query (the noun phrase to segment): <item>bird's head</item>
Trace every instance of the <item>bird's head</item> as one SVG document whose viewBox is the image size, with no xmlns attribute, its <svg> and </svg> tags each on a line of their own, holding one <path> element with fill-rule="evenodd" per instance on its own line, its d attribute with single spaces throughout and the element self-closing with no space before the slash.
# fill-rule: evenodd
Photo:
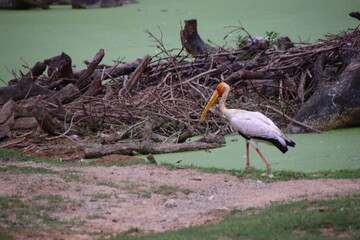
<svg viewBox="0 0 360 240">
<path fill-rule="evenodd" d="M 226 83 L 222 82 L 218 84 L 215 91 L 213 93 L 210 99 L 204 109 L 201 115 L 200 120 L 203 120 L 206 114 L 210 108 L 215 102 L 218 98 L 219 97 L 221 97 L 225 90 L 230 90 L 230 87 Z"/>
</svg>

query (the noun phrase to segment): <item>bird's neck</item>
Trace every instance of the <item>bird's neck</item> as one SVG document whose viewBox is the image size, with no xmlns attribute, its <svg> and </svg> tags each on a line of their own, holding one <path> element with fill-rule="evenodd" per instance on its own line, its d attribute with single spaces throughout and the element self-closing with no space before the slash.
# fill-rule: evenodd
<svg viewBox="0 0 360 240">
<path fill-rule="evenodd" d="M 222 96 L 219 102 L 219 108 L 220 112 L 221 112 L 226 115 L 227 110 L 228 110 L 225 104 L 226 101 L 228 97 L 229 91 L 225 91 Z"/>
</svg>

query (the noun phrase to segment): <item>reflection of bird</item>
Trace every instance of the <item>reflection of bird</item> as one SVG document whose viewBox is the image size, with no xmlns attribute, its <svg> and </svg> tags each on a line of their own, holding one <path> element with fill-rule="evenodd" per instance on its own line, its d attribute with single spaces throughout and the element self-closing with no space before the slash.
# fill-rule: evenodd
<svg viewBox="0 0 360 240">
<path fill-rule="evenodd" d="M 221 97 L 219 104 L 220 113 L 221 111 L 229 121 L 231 126 L 243 137 L 246 139 L 246 168 L 250 168 L 249 155 L 249 143 L 253 146 L 269 170 L 272 168 L 266 160 L 258 148 L 256 143 L 260 140 L 266 143 L 270 143 L 277 147 L 280 151 L 284 153 L 288 150 L 287 146 L 295 147 L 295 143 L 286 137 L 276 125 L 267 117 L 261 113 L 237 109 L 230 109 L 226 108 L 225 103 L 226 100 L 230 91 L 230 86 L 223 82 L 217 85 L 217 87 L 202 113 L 200 120 L 204 118 L 207 112 L 219 96 Z"/>
</svg>

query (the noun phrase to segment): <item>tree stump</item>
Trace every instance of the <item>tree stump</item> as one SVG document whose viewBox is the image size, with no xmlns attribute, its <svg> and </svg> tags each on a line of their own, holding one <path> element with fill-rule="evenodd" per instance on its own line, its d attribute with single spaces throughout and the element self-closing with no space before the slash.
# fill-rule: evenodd
<svg viewBox="0 0 360 240">
<path fill-rule="evenodd" d="M 185 25 L 184 29 L 180 31 L 180 36 L 183 47 L 185 48 L 187 52 L 193 55 L 199 55 L 204 54 L 212 50 L 213 48 L 209 45 L 204 42 L 199 35 L 197 29 L 197 21 L 196 19 L 193 19 L 189 20 L 185 20 Z"/>
</svg>

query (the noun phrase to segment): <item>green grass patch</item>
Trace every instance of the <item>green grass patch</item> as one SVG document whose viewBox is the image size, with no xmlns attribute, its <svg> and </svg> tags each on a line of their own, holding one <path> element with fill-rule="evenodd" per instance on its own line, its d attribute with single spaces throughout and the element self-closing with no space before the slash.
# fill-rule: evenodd
<svg viewBox="0 0 360 240">
<path fill-rule="evenodd" d="M 170 195 L 177 192 L 181 192 L 185 194 L 188 194 L 194 192 L 193 190 L 186 188 L 181 188 L 178 186 L 165 185 L 161 185 L 161 186 L 153 190 L 154 193 L 164 195 Z"/>
<path fill-rule="evenodd" d="M 276 239 L 280 240 L 297 239 L 337 239 L 341 238 L 350 239 L 359 239 L 360 235 L 360 195 L 353 195 L 351 196 L 330 200 L 303 201 L 285 204 L 276 204 L 263 210 L 259 209 L 252 209 L 245 211 L 233 211 L 232 217 L 228 217 L 219 223 L 183 228 L 176 231 L 168 231 L 160 233 L 146 235 L 124 236 L 112 239 L 200 239 L 208 240 L 215 239 Z"/>
<path fill-rule="evenodd" d="M 80 171 L 72 170 L 65 170 L 65 171 L 61 173 L 62 178 L 67 182 L 77 181 L 78 183 L 81 179 L 81 176 L 79 175 Z"/>
<path fill-rule="evenodd" d="M 112 194 L 98 193 L 93 194 L 89 195 L 91 198 L 96 199 L 106 199 L 111 198 Z"/>
<path fill-rule="evenodd" d="M 59 172 L 50 169 L 38 167 L 21 167 L 14 165 L 10 165 L 12 166 L 2 167 L 0 168 L 0 172 L 5 172 L 19 174 L 31 174 L 35 173 L 44 174 L 56 174 Z"/>
<path fill-rule="evenodd" d="M 33 198 L 33 200 L 46 200 L 51 203 L 57 203 L 66 201 L 67 200 L 62 197 L 63 196 L 57 195 L 38 195 Z"/>
<path fill-rule="evenodd" d="M 22 161 L 31 161 L 38 162 L 47 163 L 55 165 L 64 165 L 62 166 L 69 165 L 77 165 L 77 164 L 69 162 L 63 162 L 47 158 L 31 157 L 29 157 L 24 154 L 20 152 L 9 149 L 0 149 L 0 158 L 4 160 L 5 161 L 9 161 L 13 159 L 19 160 Z"/>
<path fill-rule="evenodd" d="M 263 170 L 252 168 L 240 170 L 227 170 L 219 168 L 209 167 L 211 168 L 204 167 L 200 167 L 192 165 L 186 166 L 188 168 L 196 169 L 202 172 L 215 174 L 218 173 L 228 173 L 235 176 L 259 180 L 266 182 L 285 181 L 289 180 L 302 179 L 314 179 L 327 178 L 338 179 L 342 178 L 345 179 L 349 179 L 360 178 L 360 169 L 345 169 L 333 171 L 320 171 L 309 173 L 292 171 L 288 170 Z M 174 164 L 164 163 L 163 166 L 170 170 L 175 170 L 181 168 L 185 166 L 178 166 Z M 266 172 L 267 176 L 261 176 Z"/>
<path fill-rule="evenodd" d="M 119 185 L 108 181 L 109 182 L 98 182 L 97 185 L 104 186 L 106 186 L 118 189 L 119 188 L 121 187 Z"/>
<path fill-rule="evenodd" d="M 86 218 L 90 220 L 93 219 L 107 219 L 103 216 L 99 215 L 90 215 L 86 217 Z"/>
<path fill-rule="evenodd" d="M 21 161 L 31 161 L 45 163 L 61 166 L 93 166 L 95 165 L 91 163 L 92 161 L 90 160 L 73 162 L 69 161 L 64 162 L 48 158 L 32 157 L 27 156 L 27 155 L 20 152 L 9 149 L 0 149 L 0 159 L 7 161 L 14 159 Z M 96 164 L 96 166 L 103 166 L 107 167 L 114 166 L 129 166 L 139 164 L 148 164 L 148 163 L 136 161 L 130 161 L 128 162 L 118 162 L 110 163 Z"/>
<path fill-rule="evenodd" d="M 75 218 L 68 220 L 62 220 L 54 214 L 60 211 L 65 205 L 76 205 L 77 202 L 59 195 L 39 195 L 29 199 L 27 197 L 20 195 L 9 195 L 7 196 L 0 196 L 0 240 L 3 233 L 8 234 L 11 238 L 11 233 L 21 231 L 23 232 L 24 236 L 33 237 L 40 231 L 44 231 L 55 228 L 60 231 L 65 227 L 69 225 L 80 225 L 84 223 L 82 220 Z"/>
</svg>

